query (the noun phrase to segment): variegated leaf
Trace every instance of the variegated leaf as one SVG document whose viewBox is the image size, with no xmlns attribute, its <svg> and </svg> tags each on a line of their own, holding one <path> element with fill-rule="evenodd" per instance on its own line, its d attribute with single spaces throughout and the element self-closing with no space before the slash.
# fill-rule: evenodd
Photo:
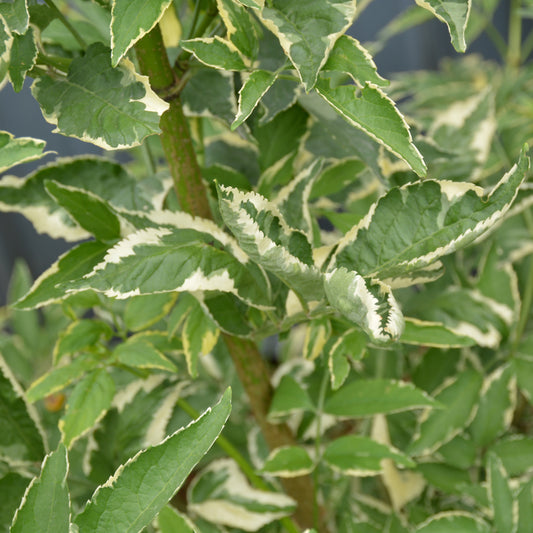
<svg viewBox="0 0 533 533">
<path fill-rule="evenodd" d="M 291 288 L 308 300 L 321 300 L 323 292 L 320 272 L 314 265 L 311 246 L 304 233 L 290 227 L 275 205 L 259 194 L 251 192 L 244 192 L 234 188 L 219 186 L 219 205 L 224 221 L 236 237 L 242 249 L 256 262 L 279 277 Z"/>
<path fill-rule="evenodd" d="M 32 93 L 40 105 L 47 121 L 57 126 L 54 131 L 92 143 L 105 149 L 119 149 L 139 145 L 146 136 L 159 133 L 159 118 L 168 108 L 168 104 L 159 98 L 150 87 L 147 77 L 138 75 L 130 62 L 123 62 L 117 69 L 111 66 L 109 49 L 100 43 L 89 46 L 84 56 L 73 60 L 66 78 L 52 78 L 48 76 L 42 76 L 32 85 Z"/>
<path fill-rule="evenodd" d="M 415 533 L 442 533 L 456 531 L 463 533 L 490 533 L 491 529 L 489 525 L 482 519 L 475 515 L 461 511 L 447 511 L 432 516 L 416 527 Z"/>
<path fill-rule="evenodd" d="M 347 318 L 359 326 L 374 340 L 380 342 L 387 342 L 398 339 L 402 333 L 404 325 L 404 320 L 401 310 L 390 289 L 387 285 L 376 280 L 366 279 L 354 271 L 341 267 L 326 274 L 324 284 L 326 295 L 330 304 Z"/>
<path fill-rule="evenodd" d="M 148 2 L 144 0 L 112 0 L 112 6 L 111 33 L 112 65 L 116 66 L 129 49 L 140 39 L 153 28 L 162 17 L 165 11 L 171 3 L 171 0 L 152 0 Z"/>
<path fill-rule="evenodd" d="M 429 411 L 423 414 L 419 422 L 419 427 L 407 451 L 411 454 L 422 455 L 429 454 L 451 440 L 471 422 L 476 410 L 482 383 L 482 376 L 473 370 L 467 370 L 455 377 L 446 381 L 442 386 L 440 390 L 435 393 L 435 399 L 446 407 L 442 409 Z"/>
<path fill-rule="evenodd" d="M 1 173 L 13 166 L 41 158 L 48 154 L 43 152 L 46 142 L 41 140 L 25 137 L 16 138 L 8 132 L 4 131 L 0 131 L 0 173 Z M 2 182 L 0 180 L 0 188 Z"/>
<path fill-rule="evenodd" d="M 3 87 L 7 80 L 9 64 L 10 52 L 13 40 L 13 36 L 9 29 L 4 17 L 0 14 L 0 89 Z"/>
<path fill-rule="evenodd" d="M 224 39 L 218 36 L 213 37 L 209 37 L 185 40 L 180 42 L 180 46 L 185 50 L 191 53 L 202 63 L 208 66 L 215 68 L 233 71 L 237 71 L 246 70 L 248 61 L 246 59 L 232 42 Z"/>
<path fill-rule="evenodd" d="M 355 15 L 355 0 L 295 0 L 288 2 L 281 0 L 272 0 L 260 12 L 260 18 L 264 25 L 277 36 L 283 49 L 294 65 L 306 90 L 311 91 L 317 79 L 318 73 L 326 61 L 329 53 L 336 41 L 346 30 L 351 24 Z"/>
<path fill-rule="evenodd" d="M 188 506 L 189 510 L 211 522 L 236 528 L 243 528 L 248 531 L 255 531 L 272 521 L 291 514 L 295 507 L 294 501 L 284 494 L 255 489 L 251 487 L 232 459 L 223 459 L 212 463 L 199 474 L 195 478 L 188 491 Z"/>
<path fill-rule="evenodd" d="M 8 1 L 4 1 L 0 3 L 0 16 L 4 18 L 7 23 L 10 32 L 22 35 L 28 30 L 30 19 L 28 9 L 27 0 L 12 0 Z"/>
<path fill-rule="evenodd" d="M 295 477 L 304 475 L 309 473 L 314 469 L 314 464 L 308 453 L 304 448 L 296 446 L 284 446 L 286 447 L 276 448 L 270 453 L 261 470 L 264 474 L 280 477 Z"/>
<path fill-rule="evenodd" d="M 162 226 L 158 228 L 151 227 L 131 234 L 109 250 L 101 263 L 97 265 L 83 279 L 73 279 L 66 291 L 75 292 L 87 289 L 92 289 L 111 297 L 124 298 L 137 295 L 179 291 L 216 291 L 232 293 L 252 305 L 263 307 L 270 307 L 270 288 L 267 279 L 261 269 L 246 259 L 241 252 L 241 261 L 226 251 L 210 243 L 212 236 L 191 229 L 187 231 Z"/>
<path fill-rule="evenodd" d="M 489 500 L 493 511 L 495 529 L 499 532 L 516 532 L 519 517 L 518 512 L 518 502 L 513 493 L 510 483 L 509 477 L 500 458 L 495 453 L 489 453 L 487 463 L 487 479 Z"/>
<path fill-rule="evenodd" d="M 465 246 L 490 229 L 502 218 L 512 203 L 529 167 L 529 160 L 523 152 L 519 161 L 498 183 L 488 195 L 484 195 L 482 188 L 466 183 L 428 180 L 407 185 L 397 189 L 392 189 L 374 205 L 364 219 L 351 230 L 339 243 L 332 266 L 357 270 L 362 276 L 371 276 L 392 283 L 395 278 L 427 268 L 441 257 Z"/>
<path fill-rule="evenodd" d="M 177 372 L 177 366 L 143 336 L 134 336 L 128 338 L 126 342 L 119 344 L 113 351 L 112 356 L 118 363 L 132 367 L 147 369 L 163 370 L 169 372 Z"/>
<path fill-rule="evenodd" d="M 232 130 L 236 129 L 239 126 L 247 119 L 256 107 L 263 96 L 270 88 L 276 80 L 276 74 L 263 70 L 254 70 L 244 82 L 239 92 L 239 105 L 237 114 L 231 126 Z"/>
<path fill-rule="evenodd" d="M 346 35 L 341 35 L 337 40 L 329 55 L 328 59 L 323 68 L 326 71 L 331 71 L 342 72 L 350 76 L 360 87 L 364 87 L 367 82 L 372 83 L 378 86 L 385 86 L 389 84 L 388 80 L 381 77 L 377 72 L 377 68 L 371 55 L 361 44 L 358 40 Z"/>
<path fill-rule="evenodd" d="M 10 533 L 22 533 L 32 531 L 38 531 L 42 533 L 70 533 L 70 498 L 67 484 L 68 460 L 67 450 L 61 442 L 55 451 L 46 456 L 42 464 L 41 471 L 39 477 L 35 477 L 27 488 L 20 506 L 17 510 L 10 529 Z"/>
<path fill-rule="evenodd" d="M 33 68 L 37 58 L 38 50 L 33 28 L 29 27 L 27 31 L 22 35 L 14 34 L 10 54 L 10 62 L 8 70 L 10 79 L 15 92 L 21 91 L 28 71 Z"/>
<path fill-rule="evenodd" d="M 258 49 L 258 40 L 256 31 L 254 26 L 255 22 L 245 8 L 233 0 L 217 0 L 217 5 L 219 13 L 226 27 L 227 32 L 227 36 L 230 40 L 237 48 L 241 52 L 247 57 L 253 59 L 257 55 Z"/>
<path fill-rule="evenodd" d="M 352 85 L 344 85 L 332 88 L 328 81 L 322 80 L 317 85 L 316 90 L 342 117 L 355 127 L 363 131 L 372 138 L 408 164 L 418 175 L 422 176 L 426 175 L 426 166 L 422 156 L 413 143 L 409 128 L 404 118 L 397 109 L 393 101 L 378 87 L 368 82 L 361 91 Z"/>
<path fill-rule="evenodd" d="M 408 344 L 445 348 L 471 346 L 477 343 L 470 336 L 462 335 L 441 323 L 406 317 L 404 330 L 399 340 L 403 343 Z"/>
<path fill-rule="evenodd" d="M 330 374 L 332 390 L 336 390 L 340 388 L 348 376 L 350 369 L 350 359 L 357 360 L 363 357 L 367 342 L 366 335 L 357 328 L 349 329 L 339 336 L 331 348 L 328 360 L 328 367 Z"/>
<path fill-rule="evenodd" d="M 455 49 L 459 52 L 463 52 L 466 50 L 465 33 L 471 7 L 471 0 L 415 0 L 418 5 L 428 10 L 436 17 L 443 22 L 447 24 L 450 34 L 452 43 Z"/>
</svg>

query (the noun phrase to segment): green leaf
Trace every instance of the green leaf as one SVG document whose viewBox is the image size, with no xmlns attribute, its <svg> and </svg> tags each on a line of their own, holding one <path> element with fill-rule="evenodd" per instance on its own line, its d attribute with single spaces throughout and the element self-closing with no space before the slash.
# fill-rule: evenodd
<svg viewBox="0 0 533 533">
<path fill-rule="evenodd" d="M 35 410 L 25 401 L 22 390 L 0 354 L 0 455 L 19 461 L 29 461 L 40 462 L 45 453 L 44 433 L 41 428 Z"/>
<path fill-rule="evenodd" d="M 517 494 L 517 498 L 519 509 L 518 523 L 516 533 L 527 533 L 533 520 L 533 481 L 529 480 L 521 487 Z"/>
<path fill-rule="evenodd" d="M 109 482 L 99 487 L 85 508 L 75 519 L 80 533 L 121 533 L 139 531 L 150 523 L 183 483 L 191 471 L 212 446 L 225 424 L 231 410 L 231 390 L 228 389 L 218 404 L 205 412 L 200 418 L 166 438 L 161 444 L 140 452 L 117 470 Z"/>
<path fill-rule="evenodd" d="M 44 374 L 35 381 L 34 381 L 26 392 L 26 399 L 31 403 L 63 389 L 67 386 L 80 378 L 87 372 L 98 366 L 98 361 L 93 357 L 86 355 L 80 355 L 66 365 L 54 368 Z"/>
<path fill-rule="evenodd" d="M 368 51 L 362 46 L 358 40 L 346 35 L 341 35 L 337 40 L 329 55 L 328 59 L 323 68 L 326 71 L 342 72 L 350 76 L 355 83 L 362 87 L 368 82 L 380 86 L 386 86 L 390 83 L 377 73 L 377 68 L 372 57 Z"/>
<path fill-rule="evenodd" d="M 475 443 L 481 447 L 485 447 L 508 429 L 511 425 L 516 404 L 516 379 L 512 365 L 504 365 L 485 378 L 481 396 L 476 415 L 469 428 L 470 433 Z"/>
<path fill-rule="evenodd" d="M 33 95 L 40 105 L 47 121 L 57 126 L 54 131 L 92 143 L 105 149 L 119 149 L 139 145 L 146 136 L 159 133 L 159 118 L 168 107 L 150 88 L 148 78 L 136 74 L 131 64 L 127 62 L 116 68 L 112 68 L 108 48 L 99 43 L 88 47 L 84 56 L 73 60 L 66 78 L 54 78 L 44 76 L 35 81 L 32 87 Z"/>
<path fill-rule="evenodd" d="M 186 51 L 191 53 L 202 63 L 213 68 L 235 71 L 247 70 L 247 62 L 235 45 L 230 41 L 223 39 L 218 36 L 213 37 L 201 38 L 180 41 L 180 46 Z"/>
<path fill-rule="evenodd" d="M 131 367 L 165 370 L 171 372 L 177 372 L 177 367 L 160 351 L 149 342 L 141 337 L 133 336 L 123 343 L 119 344 L 113 351 L 113 357 L 120 363 Z"/>
<path fill-rule="evenodd" d="M 250 15 L 245 8 L 233 0 L 217 0 L 217 5 L 219 13 L 226 27 L 227 32 L 227 36 L 230 40 L 237 48 L 241 52 L 246 56 L 252 59 L 256 57 L 258 50 L 258 40 L 257 33 L 255 29 L 254 20 Z"/>
<path fill-rule="evenodd" d="M 314 410 L 314 406 L 306 390 L 292 377 L 288 375 L 284 375 L 275 389 L 268 414 L 269 418 L 274 419 L 282 417 L 294 412 L 304 410 Z"/>
<path fill-rule="evenodd" d="M 120 238 L 121 234 L 121 226 L 119 218 L 116 215 L 104 201 L 94 194 L 71 186 L 66 186 L 54 181 L 46 181 L 45 186 L 46 190 L 56 201 L 60 206 L 64 208 L 81 227 L 93 235 L 98 241 L 107 242 L 114 242 Z"/>
<path fill-rule="evenodd" d="M 59 422 L 63 442 L 69 449 L 74 442 L 94 426 L 105 414 L 110 407 L 115 393 L 115 383 L 105 368 L 99 368 L 86 375 L 75 387 L 70 396 L 66 406 L 64 415 Z"/>
<path fill-rule="evenodd" d="M 476 411 L 482 384 L 482 376 L 473 370 L 467 370 L 445 382 L 441 388 L 435 395 L 435 400 L 446 407 L 440 410 L 434 410 L 427 415 L 421 417 L 419 427 L 408 449 L 409 454 L 424 455 L 432 452 L 455 437 L 465 427 L 470 423 Z"/>
<path fill-rule="evenodd" d="M 359 326 L 374 340 L 378 342 L 387 342 L 398 339 L 402 333 L 404 324 L 403 316 L 399 306 L 390 289 L 387 285 L 376 280 L 366 280 L 355 271 L 349 271 L 342 266 L 326 274 L 324 282 L 324 288 L 330 304 L 347 318 Z"/>
<path fill-rule="evenodd" d="M 521 476 L 533 468 L 533 438 L 522 435 L 515 435 L 508 438 L 497 440 L 489 449 L 501 458 L 503 465 L 509 476 L 514 477 Z"/>
<path fill-rule="evenodd" d="M 218 186 L 220 210 L 225 223 L 230 229 L 245 252 L 256 262 L 282 279 L 288 286 L 308 300 L 319 300 L 322 292 L 321 275 L 313 261 L 311 246 L 305 235 L 301 232 L 289 227 L 276 206 L 261 195 L 253 192 L 244 192 L 234 188 Z"/>
<path fill-rule="evenodd" d="M 272 0 L 260 11 L 260 18 L 264 25 L 277 36 L 283 49 L 295 67 L 307 92 L 313 88 L 317 79 L 318 73 L 326 61 L 329 53 L 335 42 L 350 26 L 355 15 L 355 2 L 351 0 L 295 0 L 288 2 L 281 0 Z"/>
<path fill-rule="evenodd" d="M 323 458 L 328 465 L 335 470 L 345 475 L 356 476 L 372 476 L 378 474 L 383 470 L 382 463 L 383 459 L 391 459 L 397 464 L 409 468 L 413 468 L 416 464 L 410 459 L 399 451 L 392 447 L 378 442 L 368 437 L 353 435 L 348 435 L 338 438 L 328 444 L 324 452 Z"/>
<path fill-rule="evenodd" d="M 385 414 L 426 407 L 440 407 L 439 403 L 425 393 L 410 383 L 383 379 L 359 380 L 346 384 L 327 399 L 324 406 L 324 412 L 337 416 L 355 418 L 369 416 L 381 413 Z"/>
<path fill-rule="evenodd" d="M 14 34 L 11 48 L 9 69 L 8 67 L 9 76 L 15 92 L 21 92 L 27 72 L 32 69 L 35 64 L 38 53 L 38 51 L 34 35 L 34 31 L 31 26 L 23 35 Z"/>
<path fill-rule="evenodd" d="M 45 145 L 45 141 L 26 137 L 16 138 L 11 134 L 4 131 L 0 131 L 0 173 L 15 165 L 39 159 L 47 155 L 43 152 Z"/>
<path fill-rule="evenodd" d="M 244 528 L 249 531 L 255 531 L 275 520 L 293 513 L 295 506 L 294 501 L 284 494 L 256 489 L 250 486 L 247 480 L 231 459 L 223 459 L 212 463 L 198 475 L 194 479 L 188 491 L 188 509 L 197 515 L 211 522 L 236 528 Z"/>
<path fill-rule="evenodd" d="M 110 339 L 114 334 L 113 329 L 106 323 L 102 321 L 94 319 L 82 319 L 71 323 L 66 329 L 64 329 L 60 334 L 54 348 L 54 362 L 57 363 L 63 356 L 73 354 L 93 348 L 99 343 Z"/>
<path fill-rule="evenodd" d="M 414 533 L 449 533 L 453 531 L 464 533 L 490 533 L 491 530 L 488 524 L 476 516 L 465 512 L 458 512 L 454 511 L 440 513 L 433 516 L 417 527 Z"/>
<path fill-rule="evenodd" d="M 355 86 L 347 85 L 331 88 L 328 82 L 320 81 L 316 88 L 321 97 L 327 102 L 346 120 L 355 127 L 361 130 L 408 164 L 418 175 L 422 176 L 426 175 L 426 165 L 420 153 L 413 143 L 409 128 L 404 118 L 397 109 L 393 101 L 379 88 L 371 84 L 367 84 L 360 92 Z"/>
<path fill-rule="evenodd" d="M 164 12 L 171 3 L 171 0 L 151 0 L 147 2 L 144 0 L 113 0 L 112 5 L 111 34 L 111 55 L 113 68 L 115 67 L 133 45 L 154 27 L 163 16 Z"/>
<path fill-rule="evenodd" d="M 518 501 L 514 498 L 512 489 L 509 484 L 508 476 L 499 457 L 493 453 L 488 454 L 487 471 L 487 477 L 489 498 L 494 515 L 494 524 L 498 533 L 504 533 L 512 531 L 516 531 L 518 519 Z"/>
<path fill-rule="evenodd" d="M 167 315 L 174 305 L 178 295 L 174 293 L 162 293 L 164 294 L 141 295 L 128 299 L 124 313 L 124 322 L 126 327 L 131 331 L 139 331 L 144 330 L 154 324 Z"/>
<path fill-rule="evenodd" d="M 251 114 L 256 107 L 263 96 L 270 88 L 276 80 L 276 74 L 263 70 L 254 70 L 244 82 L 239 92 L 239 105 L 237 114 L 230 128 L 234 130 L 244 122 Z"/>
<path fill-rule="evenodd" d="M 367 337 L 359 330 L 355 328 L 346 331 L 337 339 L 331 348 L 328 360 L 328 366 L 330 373 L 332 390 L 336 390 L 340 388 L 348 376 L 350 369 L 349 359 L 358 360 L 362 358 L 367 344 Z"/>
<path fill-rule="evenodd" d="M 31 531 L 42 533 L 69 533 L 70 519 L 70 499 L 67 484 L 68 460 L 67 451 L 64 445 L 59 443 L 57 450 L 47 455 L 43 461 L 40 476 L 32 480 L 14 517 L 10 533 L 23 533 Z"/>
<path fill-rule="evenodd" d="M 471 0 L 415 0 L 418 5 L 428 10 L 436 17 L 447 25 L 450 33 L 452 43 L 455 49 L 459 52 L 463 52 L 466 50 L 465 33 L 471 7 Z"/>
<path fill-rule="evenodd" d="M 209 354 L 217 343 L 220 331 L 215 324 L 204 312 L 200 305 L 196 303 L 187 316 L 184 323 L 181 336 L 189 374 L 193 377 L 198 377 L 197 366 L 199 357 Z"/>
<path fill-rule="evenodd" d="M 451 329 L 440 323 L 422 320 L 406 317 L 404 330 L 399 340 L 403 343 L 408 344 L 444 348 L 471 346 L 476 344 L 475 340 L 470 337 L 456 333 Z"/>
<path fill-rule="evenodd" d="M 67 290 L 77 291 L 91 288 L 110 297 L 126 298 L 135 295 L 179 291 L 216 291 L 233 293 L 247 303 L 261 307 L 270 307 L 270 287 L 264 273 L 256 266 L 250 263 L 241 251 L 235 250 L 237 257 L 214 245 L 215 236 L 201 231 L 201 225 L 197 224 L 197 228 L 188 230 L 168 227 L 150 228 L 132 233 L 109 250 L 102 263 L 96 266 L 85 278 L 77 280 L 73 279 Z"/>
<path fill-rule="evenodd" d="M 263 465 L 261 472 L 270 475 L 286 478 L 302 476 L 311 472 L 314 467 L 314 463 L 305 449 L 297 446 L 287 446 L 285 447 L 277 448 L 271 452 Z"/>
<path fill-rule="evenodd" d="M 65 298 L 66 294 L 63 286 L 71 280 L 87 274 L 90 269 L 101 261 L 105 255 L 107 248 L 104 244 L 97 242 L 86 242 L 70 250 L 64 254 L 47 270 L 35 281 L 29 293 L 16 303 L 15 307 L 19 309 L 30 309 L 40 307 Z"/>
<path fill-rule="evenodd" d="M 22 35 L 28 30 L 29 22 L 29 15 L 27 3 L 27 0 L 11 0 L 7 2 L 6 1 L 0 2 L 0 15 L 6 20 L 10 32 Z"/>
<path fill-rule="evenodd" d="M 331 335 L 331 324 L 328 318 L 319 318 L 312 320 L 307 324 L 303 346 L 303 354 L 304 358 L 313 361 L 321 355 L 324 348 Z"/>
<path fill-rule="evenodd" d="M 197 533 L 197 529 L 187 516 L 180 513 L 171 505 L 167 505 L 162 508 L 157 517 L 157 523 L 160 533 Z"/>
<path fill-rule="evenodd" d="M 2 506 L 0 506 L 0 525 L 3 529 L 3 531 L 7 531 L 13 519 L 14 514 L 19 506 L 28 485 L 31 479 L 27 477 L 14 472 L 9 472 L 4 475 L 0 475 L 0 497 L 2 502 Z"/>
<path fill-rule="evenodd" d="M 416 270 L 438 267 L 437 259 L 467 245 L 493 226 L 507 211 L 515 198 L 529 165 L 529 161 L 523 152 L 518 163 L 502 178 L 489 194 L 485 196 L 479 187 L 466 183 L 427 180 L 392 189 L 375 204 L 364 219 L 358 224 L 340 241 L 330 269 L 333 265 L 355 270 L 362 276 L 370 276 L 394 283 L 395 277 L 400 286 L 416 283 Z M 406 280 L 407 273 L 412 273 L 413 278 Z"/>
</svg>

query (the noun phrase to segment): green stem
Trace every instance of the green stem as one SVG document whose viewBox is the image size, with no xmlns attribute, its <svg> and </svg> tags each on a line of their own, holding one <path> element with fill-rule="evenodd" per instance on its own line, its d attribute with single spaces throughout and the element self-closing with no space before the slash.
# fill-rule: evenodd
<svg viewBox="0 0 533 533">
<path fill-rule="evenodd" d="M 231 442 L 222 435 L 217 438 L 216 444 L 230 457 L 238 464 L 241 470 L 246 476 L 253 486 L 261 490 L 269 491 L 271 489 L 255 472 L 253 467 L 231 443 Z M 193 419 L 197 419 L 200 415 L 186 400 L 180 398 L 176 404 Z M 300 530 L 291 518 L 286 517 L 280 520 L 287 532 L 294 533 L 299 533 Z"/>
<path fill-rule="evenodd" d="M 507 65 L 513 69 L 519 68 L 521 62 L 522 26 L 522 18 L 520 12 L 522 0 L 511 0 L 509 15 L 508 42 Z"/>
<path fill-rule="evenodd" d="M 147 171 L 149 175 L 154 175 L 156 172 L 156 166 L 152 151 L 148 143 L 147 138 L 140 146 L 141 155 Z"/>
<path fill-rule="evenodd" d="M 47 55 L 43 53 L 39 53 L 37 57 L 36 63 L 54 67 L 56 69 L 66 73 L 69 69 L 72 61 L 70 58 L 65 58 L 57 56 L 53 56 Z"/>
<path fill-rule="evenodd" d="M 523 63 L 526 61 L 533 50 L 533 32 L 530 32 L 525 39 L 523 44 L 522 47 L 522 55 L 521 59 Z"/>
<path fill-rule="evenodd" d="M 82 48 L 84 51 L 87 47 L 87 45 L 81 36 L 78 32 L 66 18 L 63 14 L 57 7 L 52 0 L 44 0 L 47 5 L 54 11 L 58 18 L 69 31 L 73 36 Z"/>
</svg>

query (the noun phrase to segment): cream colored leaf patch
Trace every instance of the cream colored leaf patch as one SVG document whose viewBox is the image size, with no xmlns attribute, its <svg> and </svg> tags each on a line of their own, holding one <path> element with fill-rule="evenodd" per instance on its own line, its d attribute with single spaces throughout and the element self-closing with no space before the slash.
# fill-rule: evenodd
<svg viewBox="0 0 533 533">
<path fill-rule="evenodd" d="M 127 62 L 116 68 L 111 67 L 108 48 L 98 43 L 89 47 L 84 56 L 73 60 L 66 78 L 54 78 L 44 76 L 35 81 L 32 87 L 32 93 L 41 106 L 43 114 L 47 121 L 57 126 L 54 131 L 86 141 L 109 150 L 124 148 L 139 145 L 146 136 L 159 133 L 159 118 L 169 106 L 153 92 L 149 85 L 147 77 L 136 74 L 131 63 Z"/>
</svg>

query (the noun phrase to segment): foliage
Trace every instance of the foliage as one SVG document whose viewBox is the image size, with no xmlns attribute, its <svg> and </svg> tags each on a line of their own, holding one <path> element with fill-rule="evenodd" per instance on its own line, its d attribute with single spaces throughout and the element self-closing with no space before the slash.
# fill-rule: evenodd
<svg viewBox="0 0 533 533">
<path fill-rule="evenodd" d="M 349 0 L 45 0 L 0 0 L 0 81 L 20 91 L 27 76 L 33 79 L 32 93 L 55 130 L 105 148 L 105 157 L 56 158 L 22 179 L 6 174 L 0 179 L 0 210 L 25 215 L 39 232 L 74 244 L 33 283 L 24 263 L 15 265 L 0 337 L 0 531 L 161 532 L 286 531 L 432 533 L 441 531 L 527 533 L 533 517 L 532 468 L 533 337 L 528 332 L 533 291 L 531 188 L 527 141 L 531 142 L 533 71 L 527 62 L 533 39 L 521 35 L 522 18 L 532 16 L 531 1 L 511 1 L 509 40 L 505 42 L 491 23 L 498 0 L 418 0 L 365 46 L 346 33 L 369 2 Z M 447 25 L 454 48 L 461 53 L 486 29 L 502 55 L 501 65 L 469 55 L 444 61 L 439 71 L 402 74 L 391 83 L 380 76 L 371 56 L 399 32 L 435 17 Z M 47 156 L 43 141 L 0 133 L 0 171 Z M 128 149 L 128 163 L 119 163 L 115 151 Z M 267 360 L 259 353 L 275 343 L 275 355 Z"/>
</svg>

